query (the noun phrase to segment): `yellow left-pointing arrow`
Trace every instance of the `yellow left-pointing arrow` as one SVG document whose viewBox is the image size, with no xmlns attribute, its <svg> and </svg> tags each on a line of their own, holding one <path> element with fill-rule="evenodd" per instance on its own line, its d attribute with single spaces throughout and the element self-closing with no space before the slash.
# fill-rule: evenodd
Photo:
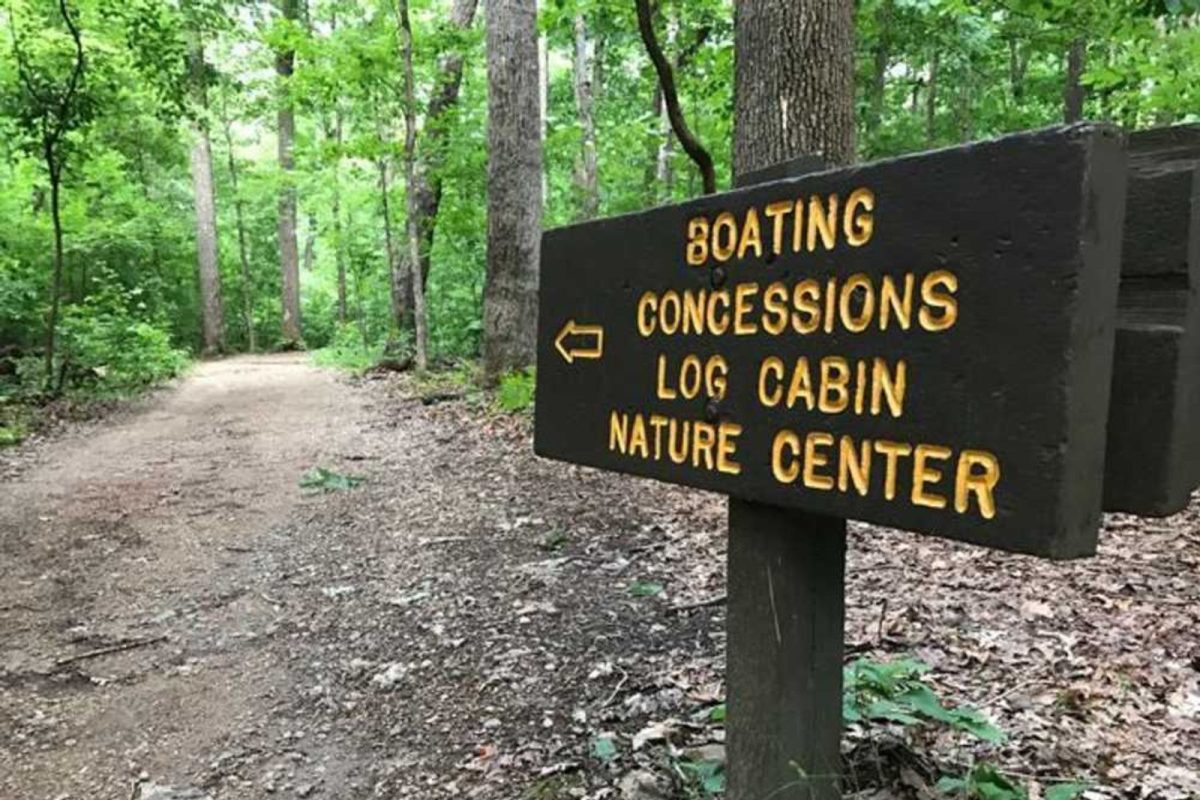
<svg viewBox="0 0 1200 800">
<path fill-rule="evenodd" d="M 602 325 L 580 325 L 573 320 L 568 320 L 555 338 L 555 347 L 567 363 L 572 363 L 576 358 L 585 359 L 600 359 L 603 354 L 604 333 Z M 568 347 L 566 343 L 567 338 L 572 336 L 579 337 L 588 342 L 588 346 L 582 346 Z"/>
</svg>

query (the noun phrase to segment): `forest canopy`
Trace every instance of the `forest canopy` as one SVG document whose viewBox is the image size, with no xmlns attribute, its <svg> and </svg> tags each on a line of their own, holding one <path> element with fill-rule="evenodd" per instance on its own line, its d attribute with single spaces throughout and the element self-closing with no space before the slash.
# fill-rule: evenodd
<svg viewBox="0 0 1200 800">
<path fill-rule="evenodd" d="M 280 0 L 278 4 L 211 0 L 9 0 L 0 11 L 0 396 L 34 401 L 71 392 L 126 393 L 175 373 L 196 353 L 327 347 L 362 362 L 412 349 L 416 302 L 424 299 L 429 358 L 442 362 L 477 358 L 482 346 L 487 234 L 488 90 L 483 3 L 476 0 Z M 857 156 L 868 160 L 1081 118 L 1111 121 L 1129 129 L 1200 120 L 1200 0 L 861 0 L 855 6 Z M 538 16 L 545 227 L 679 200 L 704 191 L 701 174 L 672 132 L 661 82 L 647 51 L 634 0 L 543 0 Z M 660 0 L 646 9 L 691 135 L 710 155 L 718 189 L 730 187 L 733 113 L 733 3 L 729 0 Z"/>
</svg>

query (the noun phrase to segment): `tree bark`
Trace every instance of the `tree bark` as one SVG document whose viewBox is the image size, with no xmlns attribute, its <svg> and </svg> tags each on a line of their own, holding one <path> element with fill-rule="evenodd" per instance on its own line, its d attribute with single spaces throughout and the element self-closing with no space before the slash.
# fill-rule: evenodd
<svg viewBox="0 0 1200 800">
<path fill-rule="evenodd" d="M 485 383 L 495 384 L 504 372 L 534 364 L 542 203 L 541 177 L 543 160 L 539 115 L 539 70 L 537 40 L 536 7 L 534 0 L 488 0 L 486 7 L 486 32 L 488 87 L 488 209 L 487 266 L 484 291 L 483 362 Z"/>
<path fill-rule="evenodd" d="M 277 51 L 275 65 L 279 87 L 279 106 L 277 115 L 278 159 L 282 180 L 278 198 L 278 242 L 280 254 L 282 319 L 281 330 L 283 345 L 288 348 L 298 348 L 301 344 L 299 257 L 297 241 L 297 207 L 296 189 L 293 182 L 295 125 L 294 102 L 291 96 L 290 80 L 294 70 L 295 51 L 291 48 Z M 299 0 L 280 0 L 281 11 L 287 20 L 299 20 Z"/>
<path fill-rule="evenodd" d="M 193 145 L 190 162 L 193 181 L 202 331 L 202 354 L 209 356 L 225 351 L 224 324 L 219 266 L 218 237 L 211 143 L 207 119 L 208 105 L 203 42 L 198 34 L 192 34 L 189 43 L 189 69 L 194 108 L 193 126 L 196 139 Z"/>
<path fill-rule="evenodd" d="M 45 340 L 45 384 L 48 389 L 52 386 L 56 345 L 56 334 L 62 290 L 64 270 L 64 248 L 60 204 L 61 174 L 53 145 L 47 144 L 44 148 L 44 155 L 50 179 L 51 199 L 51 212 L 54 248 L 50 299 Z"/>
<path fill-rule="evenodd" d="M 331 212 L 333 217 L 335 258 L 337 279 L 337 307 L 339 324 L 345 325 L 348 319 L 347 300 L 347 278 L 345 252 L 343 239 L 341 211 L 340 174 L 341 151 L 343 138 L 343 125 L 340 109 L 335 114 L 334 132 L 337 151 L 333 167 Z"/>
<path fill-rule="evenodd" d="M 579 218 L 584 220 L 594 218 L 599 212 L 599 196 L 597 170 L 596 132 L 594 115 L 593 70 L 593 49 L 588 38 L 586 20 L 582 14 L 577 14 L 574 21 L 574 60 L 573 65 L 575 98 L 582 136 L 580 162 L 577 177 L 577 182 L 580 195 Z"/>
<path fill-rule="evenodd" d="M 450 112 L 457 104 L 461 87 L 464 64 L 464 53 L 456 49 L 448 51 L 441 56 L 438 81 L 430 98 L 424 118 L 424 134 L 421 138 L 420 151 L 414 177 L 413 192 L 416 197 L 415 217 L 420 240 L 420 272 L 423 289 L 427 284 L 431 263 L 431 254 L 442 193 L 442 173 Z M 448 23 L 454 31 L 466 31 L 473 23 L 479 0 L 454 0 Z M 405 309 L 411 311 L 413 304 L 411 290 L 407 295 Z"/>
<path fill-rule="evenodd" d="M 639 33 L 648 55 L 655 68 L 672 128 L 681 145 L 700 171 L 704 185 L 704 191 L 707 195 L 716 191 L 715 173 L 711 156 L 690 130 L 682 113 L 674 80 L 674 73 L 657 42 L 649 0 L 636 0 Z"/>
<path fill-rule="evenodd" d="M 847 0 L 743 0 L 735 5 L 735 93 L 734 170 L 738 174 L 802 155 L 820 156 L 829 164 L 849 164 L 855 153 L 853 42 L 853 4 Z"/>
<path fill-rule="evenodd" d="M 768 506 L 733 500 L 729 501 L 729 619 L 726 673 L 730 689 L 728 794 L 730 798 L 820 799 L 839 797 L 842 642 L 845 634 L 842 612 L 845 520 L 785 513 Z M 805 156 L 821 156 L 829 166 L 851 163 L 855 153 L 853 0 L 740 0 L 735 5 L 735 105 L 733 162 L 738 176 Z M 767 616 L 777 594 L 791 601 L 786 614 Z"/>
<path fill-rule="evenodd" d="M 420 235 L 415 214 L 416 198 L 413 188 L 415 183 L 415 155 L 416 133 L 415 82 L 413 63 L 413 37 L 407 0 L 398 0 L 397 7 L 400 30 L 402 55 L 405 133 L 404 146 L 404 155 L 406 190 L 406 234 L 409 262 L 416 269 L 420 269 Z M 415 365 L 419 373 L 425 371 L 428 365 L 427 350 L 427 319 L 425 303 L 424 280 L 418 279 L 411 268 L 408 277 L 413 299 L 413 314 L 415 338 Z"/>
<path fill-rule="evenodd" d="M 392 313 L 395 330 L 400 331 L 406 327 L 406 317 L 405 294 L 409 287 L 408 266 L 405 259 L 399 257 L 395 245 L 390 210 L 388 164 L 386 158 L 380 158 L 377 163 L 381 201 L 381 212 L 383 221 Z"/>
<path fill-rule="evenodd" d="M 250 352 L 257 351 L 257 340 L 253 314 L 253 285 L 245 226 L 243 205 L 239 192 L 239 175 L 237 167 L 231 125 L 226 106 L 221 104 L 221 119 L 227 151 L 228 167 L 230 175 L 230 186 L 234 200 L 235 219 L 239 251 L 243 322 L 247 332 L 247 345 Z"/>
<path fill-rule="evenodd" d="M 1064 104 L 1064 122 L 1069 124 L 1081 121 L 1083 117 L 1085 94 L 1085 89 L 1082 82 L 1086 53 L 1086 41 L 1080 37 L 1072 41 L 1069 47 L 1066 60 L 1065 81 L 1063 98 Z"/>
</svg>

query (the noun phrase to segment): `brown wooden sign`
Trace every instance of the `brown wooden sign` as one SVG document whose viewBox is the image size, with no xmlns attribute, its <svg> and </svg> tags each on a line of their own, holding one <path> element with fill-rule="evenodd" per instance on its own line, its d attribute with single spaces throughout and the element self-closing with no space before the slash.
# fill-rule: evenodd
<svg viewBox="0 0 1200 800">
<path fill-rule="evenodd" d="M 921 531 L 1000 548 L 1057 558 L 1093 553 L 1100 514 L 1125 181 L 1121 135 L 1106 127 L 1075 126 L 769 183 L 646 212 L 547 231 L 542 244 L 535 449 L 546 456 L 707 489 L 750 500 Z"/>
</svg>

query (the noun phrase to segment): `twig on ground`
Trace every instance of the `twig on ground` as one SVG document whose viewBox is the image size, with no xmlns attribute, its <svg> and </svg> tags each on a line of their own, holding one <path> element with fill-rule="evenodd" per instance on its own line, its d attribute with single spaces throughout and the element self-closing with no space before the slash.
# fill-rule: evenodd
<svg viewBox="0 0 1200 800">
<path fill-rule="evenodd" d="M 613 690 L 601 705 L 601 708 L 607 707 L 616 697 L 622 689 L 628 680 L 628 673 L 618 667 L 616 668 L 621 671 L 621 677 Z"/>
<path fill-rule="evenodd" d="M 72 663 L 105 655 L 134 649 L 158 643 L 167 639 L 166 634 L 144 639 L 128 641 L 57 659 L 55 664 L 60 667 Z"/>
<path fill-rule="evenodd" d="M 727 599 L 727 595 L 723 593 L 706 599 L 690 603 L 674 605 L 670 607 L 666 610 L 668 614 L 675 614 L 697 609 L 717 606 L 726 604 Z"/>
<path fill-rule="evenodd" d="M 462 536 L 446 536 L 442 537 L 423 538 L 418 541 L 419 546 L 427 546 L 461 542 L 468 541 L 470 537 Z"/>
<path fill-rule="evenodd" d="M 280 606 L 287 605 L 284 601 L 273 598 L 268 595 L 264 592 L 259 592 L 260 597 L 265 601 L 272 605 Z"/>
</svg>

